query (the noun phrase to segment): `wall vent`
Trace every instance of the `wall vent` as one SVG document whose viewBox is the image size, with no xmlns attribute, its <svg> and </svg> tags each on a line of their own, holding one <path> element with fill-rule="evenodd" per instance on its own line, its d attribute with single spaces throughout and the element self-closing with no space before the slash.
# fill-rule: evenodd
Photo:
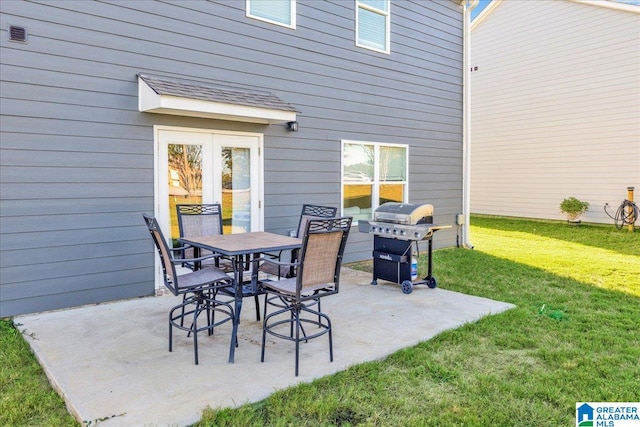
<svg viewBox="0 0 640 427">
<path fill-rule="evenodd" d="M 26 28 L 17 26 L 10 26 L 9 29 L 9 39 L 10 41 L 21 42 L 26 43 L 27 33 Z"/>
</svg>

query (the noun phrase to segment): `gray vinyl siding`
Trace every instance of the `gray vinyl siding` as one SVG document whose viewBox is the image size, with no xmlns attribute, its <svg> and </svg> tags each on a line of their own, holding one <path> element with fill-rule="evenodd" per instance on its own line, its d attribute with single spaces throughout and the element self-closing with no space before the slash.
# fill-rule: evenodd
<svg viewBox="0 0 640 427">
<path fill-rule="evenodd" d="M 293 30 L 245 17 L 245 1 L 177 2 L 153 1 L 121 2 L 71 1 L 42 2 L 0 1 L 1 186 L 0 235 L 0 317 L 24 313 L 154 294 L 154 249 L 140 214 L 154 211 L 154 164 L 153 125 L 161 125 L 264 133 L 264 184 L 265 230 L 281 233 L 296 227 L 301 203 L 340 205 L 341 139 L 410 144 L 410 203 L 434 203 L 437 223 L 452 223 L 462 204 L 462 9 L 455 1 L 391 1 L 391 55 L 381 54 L 354 46 L 354 2 L 302 0 L 297 1 L 297 28 Z M 137 72 L 268 91 L 297 108 L 300 132 L 290 133 L 281 125 L 265 125 L 143 113 L 138 112 Z M 346 262 L 371 257 L 371 237 L 351 230 Z M 27 43 L 8 42 L 8 26 L 24 26 L 29 34 Z M 438 232 L 436 247 L 455 245 L 455 230 Z"/>
</svg>

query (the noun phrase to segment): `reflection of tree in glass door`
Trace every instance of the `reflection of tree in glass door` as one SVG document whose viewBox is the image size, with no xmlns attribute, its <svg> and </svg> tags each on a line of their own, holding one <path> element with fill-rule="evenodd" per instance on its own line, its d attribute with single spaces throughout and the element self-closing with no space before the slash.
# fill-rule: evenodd
<svg viewBox="0 0 640 427">
<path fill-rule="evenodd" d="M 177 173 L 179 182 L 178 185 L 183 188 L 187 192 L 189 196 L 197 196 L 201 197 L 202 193 L 202 146 L 198 145 L 184 145 L 170 144 L 168 148 L 169 164 L 169 169 L 171 173 Z M 169 186 L 175 185 L 175 182 L 170 182 Z"/>
<path fill-rule="evenodd" d="M 171 238 L 176 240 L 179 236 L 176 206 L 178 204 L 186 204 L 191 203 L 198 204 L 202 203 L 202 145 L 195 145 L 168 144 L 168 167 L 169 173 L 168 182 L 169 206 L 171 230 Z"/>
</svg>

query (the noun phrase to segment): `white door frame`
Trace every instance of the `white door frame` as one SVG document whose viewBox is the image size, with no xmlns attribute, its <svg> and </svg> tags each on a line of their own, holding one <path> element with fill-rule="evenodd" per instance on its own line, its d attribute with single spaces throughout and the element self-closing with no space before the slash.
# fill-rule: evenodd
<svg viewBox="0 0 640 427">
<path fill-rule="evenodd" d="M 202 144 L 203 148 L 203 166 L 214 170 L 221 167 L 221 159 L 216 158 L 216 154 L 220 157 L 220 145 L 226 145 L 244 148 L 251 148 L 251 191 L 252 195 L 251 212 L 251 231 L 262 231 L 264 226 L 264 182 L 263 147 L 264 135 L 260 133 L 182 127 L 154 125 L 154 214 L 165 236 L 169 235 L 169 223 L 167 178 L 168 174 L 167 155 L 167 146 L 163 132 L 169 132 L 178 137 L 181 141 Z M 221 188 L 214 187 L 212 174 L 203 174 L 203 189 L 210 189 L 214 190 L 203 194 L 203 203 L 213 203 L 222 201 L 222 193 Z M 156 256 L 155 271 L 155 278 L 156 290 L 163 286 L 162 270 L 158 256 Z M 229 144 L 224 144 L 226 137 L 234 140 Z"/>
</svg>

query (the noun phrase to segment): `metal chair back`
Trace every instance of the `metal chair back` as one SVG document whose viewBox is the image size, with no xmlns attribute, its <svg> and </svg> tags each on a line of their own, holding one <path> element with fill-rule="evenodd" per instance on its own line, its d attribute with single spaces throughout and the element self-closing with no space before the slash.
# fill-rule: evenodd
<svg viewBox="0 0 640 427">
<path fill-rule="evenodd" d="M 332 218 L 336 217 L 337 213 L 337 208 L 317 205 L 308 204 L 304 204 L 301 213 L 296 235 L 291 237 L 301 237 L 305 231 L 306 225 L 309 219 L 316 218 Z"/>
<path fill-rule="evenodd" d="M 207 236 L 223 234 L 222 209 L 220 204 L 176 204 L 180 237 L 184 237 Z"/>
<path fill-rule="evenodd" d="M 303 300 L 307 294 L 312 298 L 329 295 L 338 292 L 341 267 L 345 248 L 353 217 L 340 217 L 342 218 L 309 219 L 304 230 L 303 241 L 299 255 L 299 263 L 296 281 L 296 297 Z M 322 289 L 321 294 L 309 294 Z"/>
<path fill-rule="evenodd" d="M 177 275 L 174 263 L 172 261 L 171 251 L 165 239 L 157 221 L 156 218 L 143 213 L 143 216 L 154 242 L 160 258 L 163 272 L 164 284 L 174 295 L 178 295 Z"/>
<path fill-rule="evenodd" d="M 176 204 L 179 231 L 180 237 L 210 236 L 223 234 L 222 209 L 220 204 Z M 193 249 L 188 249 L 183 252 L 183 258 L 193 258 Z M 190 264 L 187 264 L 188 267 L 194 267 Z"/>
</svg>

